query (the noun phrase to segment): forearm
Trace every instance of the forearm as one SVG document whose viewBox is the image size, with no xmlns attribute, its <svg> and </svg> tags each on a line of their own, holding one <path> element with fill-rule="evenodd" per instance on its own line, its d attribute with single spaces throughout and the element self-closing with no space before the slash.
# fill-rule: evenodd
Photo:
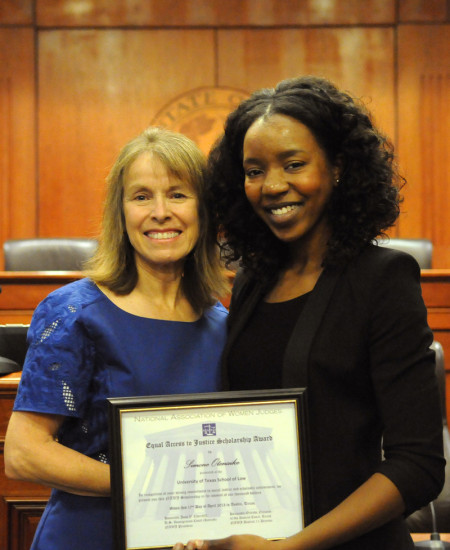
<svg viewBox="0 0 450 550">
<path fill-rule="evenodd" d="M 86 496 L 108 496 L 110 492 L 110 480 L 109 465 L 100 462 L 58 443 L 48 429 L 49 418 L 40 415 L 20 413 L 13 413 L 9 424 L 5 442 L 5 473 L 9 478 L 34 482 L 79 495 Z"/>
<path fill-rule="evenodd" d="M 278 550 L 324 550 L 360 536 L 376 528 L 401 515 L 405 508 L 403 500 L 395 485 L 387 478 L 380 474 L 374 474 L 371 478 L 334 509 L 308 526 L 299 533 L 277 543 Z"/>
<path fill-rule="evenodd" d="M 6 472 L 8 477 L 37 483 L 72 493 L 85 496 L 108 496 L 110 492 L 110 482 L 109 465 L 102 463 L 64 446 L 56 442 L 50 442 L 40 449 L 29 452 L 19 450 L 6 460 L 5 456 Z"/>
</svg>

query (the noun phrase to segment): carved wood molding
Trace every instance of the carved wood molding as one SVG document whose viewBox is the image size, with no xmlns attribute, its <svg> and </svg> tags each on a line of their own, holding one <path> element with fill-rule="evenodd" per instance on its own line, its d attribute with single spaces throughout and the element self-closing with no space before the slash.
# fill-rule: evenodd
<svg viewBox="0 0 450 550">
<path fill-rule="evenodd" d="M 8 550 L 29 550 L 38 524 L 47 502 L 47 498 L 43 497 L 4 497 L 7 510 L 8 526 L 7 530 L 9 538 L 7 546 Z"/>
</svg>

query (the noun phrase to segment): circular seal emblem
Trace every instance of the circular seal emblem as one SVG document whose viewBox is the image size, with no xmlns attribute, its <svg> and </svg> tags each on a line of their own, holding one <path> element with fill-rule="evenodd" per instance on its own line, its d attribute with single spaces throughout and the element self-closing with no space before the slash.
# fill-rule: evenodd
<svg viewBox="0 0 450 550">
<path fill-rule="evenodd" d="M 196 143 L 206 155 L 218 136 L 222 133 L 225 120 L 229 113 L 244 99 L 250 97 L 247 92 L 237 89 L 226 87 L 200 87 L 184 93 L 165 105 L 156 115 L 152 121 L 153 125 L 161 126 L 186 135 Z"/>
</svg>

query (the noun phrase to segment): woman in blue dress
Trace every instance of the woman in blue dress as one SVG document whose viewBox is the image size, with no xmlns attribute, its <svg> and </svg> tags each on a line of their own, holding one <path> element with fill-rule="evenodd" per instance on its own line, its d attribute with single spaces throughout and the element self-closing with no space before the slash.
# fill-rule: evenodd
<svg viewBox="0 0 450 550">
<path fill-rule="evenodd" d="M 32 550 L 107 550 L 113 548 L 107 422 L 107 397 L 215 391 L 219 389 L 219 362 L 225 339 L 226 309 L 216 300 L 227 288 L 218 259 L 215 241 L 205 206 L 204 193 L 205 159 L 197 146 L 184 136 L 157 128 L 149 128 L 123 148 L 109 175 L 101 238 L 97 252 L 88 266 L 86 278 L 67 285 L 50 294 L 35 310 L 28 335 L 29 348 L 5 443 L 5 472 L 9 478 L 36 482 L 52 487 L 51 496 L 34 538 Z"/>
</svg>

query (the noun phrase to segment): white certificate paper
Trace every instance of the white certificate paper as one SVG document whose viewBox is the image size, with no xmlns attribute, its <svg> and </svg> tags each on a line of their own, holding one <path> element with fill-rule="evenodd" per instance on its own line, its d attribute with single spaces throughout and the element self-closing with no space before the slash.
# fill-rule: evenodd
<svg viewBox="0 0 450 550">
<path fill-rule="evenodd" d="M 284 538 L 304 528 L 301 470 L 296 401 L 256 402 L 123 410 L 120 417 L 124 514 L 126 549 L 172 546 L 177 541 L 187 542 L 191 538 L 220 538 L 235 534 L 252 533 L 268 538 Z"/>
</svg>

